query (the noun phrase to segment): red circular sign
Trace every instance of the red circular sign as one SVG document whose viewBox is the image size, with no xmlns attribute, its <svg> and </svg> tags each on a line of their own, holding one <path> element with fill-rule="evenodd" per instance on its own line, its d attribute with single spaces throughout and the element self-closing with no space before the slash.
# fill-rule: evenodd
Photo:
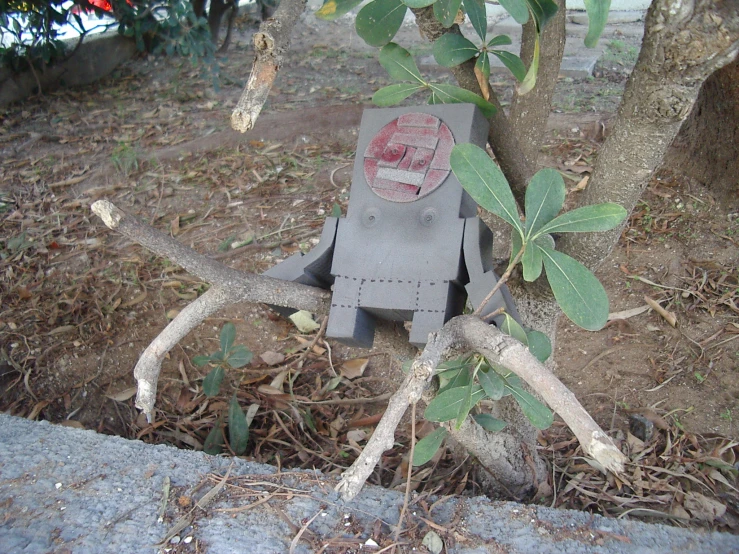
<svg viewBox="0 0 739 554">
<path fill-rule="evenodd" d="M 440 119 L 430 114 L 418 113 L 405 114 L 383 127 L 370 142 L 364 154 L 364 171 L 366 180 L 373 192 L 384 199 L 396 202 L 412 202 L 425 196 L 440 186 L 450 173 L 450 154 L 455 142 L 451 131 Z"/>
</svg>

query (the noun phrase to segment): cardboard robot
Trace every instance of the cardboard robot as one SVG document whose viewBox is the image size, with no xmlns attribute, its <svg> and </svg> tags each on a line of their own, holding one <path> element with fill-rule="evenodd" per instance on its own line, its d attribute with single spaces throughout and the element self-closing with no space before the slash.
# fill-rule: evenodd
<svg viewBox="0 0 739 554">
<path fill-rule="evenodd" d="M 449 104 L 402 108 L 365 110 L 362 119 L 346 218 L 327 218 L 318 246 L 306 254 L 295 254 L 267 271 L 269 276 L 333 290 L 326 335 L 349 345 L 368 348 L 372 346 L 377 318 L 411 322 L 410 342 L 421 348 L 427 343 L 429 333 L 440 329 L 446 321 L 463 312 L 467 297 L 476 309 L 498 280 L 492 266 L 492 233 L 476 215 L 477 206 L 450 170 L 450 154 L 454 145 L 468 142 L 485 147 L 488 128 L 487 120 L 473 104 Z M 505 305 L 507 313 L 519 319 L 511 297 L 505 285 L 483 308 L 483 316 Z M 279 309 L 285 316 L 291 312 Z"/>
</svg>

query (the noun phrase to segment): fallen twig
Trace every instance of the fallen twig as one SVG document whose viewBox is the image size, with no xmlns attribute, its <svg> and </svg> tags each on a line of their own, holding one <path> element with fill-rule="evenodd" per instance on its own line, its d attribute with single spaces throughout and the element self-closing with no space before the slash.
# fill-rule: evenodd
<svg viewBox="0 0 739 554">
<path fill-rule="evenodd" d="M 245 301 L 259 302 L 308 310 L 320 314 L 327 314 L 330 292 L 295 283 L 237 271 L 194 251 L 168 236 L 120 210 L 109 201 L 102 200 L 94 203 L 91 207 L 107 226 L 156 253 L 169 259 L 191 273 L 215 286 L 182 310 L 145 350 L 136 365 L 133 373 L 138 382 L 136 406 L 144 411 L 150 423 L 153 418 L 153 410 L 156 398 L 157 384 L 162 362 L 165 356 L 180 340 L 212 314 L 229 304 Z"/>
<path fill-rule="evenodd" d="M 519 342 L 475 317 L 461 316 L 451 320 L 439 332 L 430 334 L 429 341 L 421 354 L 413 364 L 406 378 L 397 392 L 392 396 L 385 413 L 362 453 L 351 467 L 345 472 L 336 488 L 346 500 L 354 498 L 359 492 L 385 450 L 390 449 L 394 442 L 394 433 L 408 405 L 418 401 L 447 349 L 472 349 L 484 355 L 491 363 L 504 366 L 526 381 L 563 419 L 577 437 L 584 451 L 592 456 L 603 469 L 619 473 L 623 471 L 626 458 L 584 409 L 571 391 L 564 385 Z"/>
<path fill-rule="evenodd" d="M 645 302 L 662 317 L 673 327 L 676 327 L 677 321 L 675 315 L 671 313 L 666 310 L 656 301 L 649 297 L 645 295 L 644 298 Z"/>
</svg>

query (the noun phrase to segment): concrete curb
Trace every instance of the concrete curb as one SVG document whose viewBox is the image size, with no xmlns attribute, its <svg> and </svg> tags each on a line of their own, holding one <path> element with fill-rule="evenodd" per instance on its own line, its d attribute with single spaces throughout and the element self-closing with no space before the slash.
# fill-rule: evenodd
<svg viewBox="0 0 739 554">
<path fill-rule="evenodd" d="M 3 514 L 0 537 L 4 552 L 138 553 L 168 551 L 154 546 L 185 511 L 177 507 L 180 496 L 192 497 L 195 502 L 213 486 L 214 480 L 195 490 L 208 474 L 225 475 L 233 460 L 162 446 L 156 446 L 75 429 L 0 415 L 0 504 Z M 276 554 L 288 552 L 298 530 L 315 516 L 295 548 L 296 553 L 316 552 L 332 539 L 345 538 L 355 551 L 374 551 L 363 544 L 372 537 L 378 541 L 391 535 L 390 525 L 396 523 L 403 498 L 400 493 L 368 485 L 354 502 L 344 504 L 333 490 L 335 478 L 309 472 L 291 472 L 278 475 L 274 467 L 234 459 L 228 483 L 205 510 L 195 509 L 193 523 L 176 536 L 180 543 L 165 545 L 179 552 L 242 553 Z M 442 537 L 449 553 L 476 553 L 493 552 L 522 553 L 615 554 L 739 552 L 739 536 L 603 518 L 585 513 L 477 499 L 452 498 L 439 502 L 428 515 L 418 506 L 410 505 L 410 524 L 425 526 L 421 516 L 450 531 Z M 242 494 L 245 488 L 260 489 L 258 482 L 280 485 L 263 487 L 263 491 L 284 493 L 248 510 L 242 508 L 259 498 Z M 158 520 L 166 478 L 172 483 L 164 523 Z M 241 511 L 222 511 L 242 507 Z"/>
</svg>

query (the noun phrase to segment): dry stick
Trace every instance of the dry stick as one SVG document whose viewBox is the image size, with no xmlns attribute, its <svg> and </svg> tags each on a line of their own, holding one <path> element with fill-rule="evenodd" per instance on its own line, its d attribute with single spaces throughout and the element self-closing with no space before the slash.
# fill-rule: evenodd
<svg viewBox="0 0 739 554">
<path fill-rule="evenodd" d="M 609 438 L 585 410 L 570 390 L 566 387 L 518 341 L 473 316 L 459 316 L 449 321 L 440 331 L 429 336 L 429 341 L 420 356 L 413 364 L 401 387 L 392 397 L 384 415 L 358 459 L 343 475 L 336 488 L 347 501 L 356 496 L 380 459 L 383 452 L 391 448 L 394 441 L 394 433 L 408 405 L 418 401 L 429 382 L 445 351 L 451 348 L 475 350 L 485 356 L 491 363 L 501 365 L 512 371 L 529 384 L 563 419 L 579 440 L 584 451 L 592 456 L 604 470 L 622 473 L 626 459 Z"/>
<path fill-rule="evenodd" d="M 324 315 L 328 313 L 330 305 L 330 292 L 296 283 L 235 270 L 189 248 L 162 232 L 145 224 L 136 218 L 124 212 L 107 200 L 100 200 L 92 204 L 92 209 L 110 229 L 115 230 L 158 255 L 165 257 L 202 280 L 226 289 L 239 291 L 239 301 L 258 302 L 304 310 L 317 314 Z"/>
<path fill-rule="evenodd" d="M 416 423 L 416 411 L 417 403 L 415 402 L 411 404 L 412 409 L 411 422 L 411 446 L 409 456 L 408 471 L 403 506 L 402 506 L 397 527 L 395 532 L 394 541 L 395 543 L 399 543 L 399 539 L 403 524 L 405 514 L 407 510 L 411 487 L 413 463 L 413 459 L 416 441 L 415 431 Z"/>
<path fill-rule="evenodd" d="M 136 406 L 144 412 L 151 424 L 156 396 L 157 384 L 162 362 L 167 353 L 183 338 L 208 317 L 225 306 L 242 301 L 259 302 L 299 308 L 323 314 L 328 313 L 329 292 L 294 283 L 241 272 L 221 264 L 186 247 L 170 237 L 120 210 L 110 202 L 102 200 L 94 203 L 92 209 L 108 226 L 152 251 L 169 259 L 195 275 L 215 286 L 183 309 L 145 350 L 136 365 L 134 375 L 138 382 Z"/>
<path fill-rule="evenodd" d="M 134 369 L 134 376 L 137 381 L 138 387 L 135 406 L 145 413 L 149 423 L 153 422 L 153 411 L 156 397 L 158 378 L 161 371 L 161 365 L 168 352 L 175 346 L 191 331 L 197 327 L 209 316 L 223 308 L 238 301 L 239 295 L 238 291 L 228 290 L 217 286 L 210 289 L 182 310 L 149 345 L 141 355 Z"/>
<path fill-rule="evenodd" d="M 262 23 L 259 30 L 253 37 L 256 52 L 252 70 L 244 90 L 231 116 L 231 124 L 234 129 L 243 133 L 253 129 L 257 119 L 273 85 L 279 70 L 289 49 L 291 32 L 305 8 L 306 0 L 283 0 L 273 17 Z"/>
</svg>

